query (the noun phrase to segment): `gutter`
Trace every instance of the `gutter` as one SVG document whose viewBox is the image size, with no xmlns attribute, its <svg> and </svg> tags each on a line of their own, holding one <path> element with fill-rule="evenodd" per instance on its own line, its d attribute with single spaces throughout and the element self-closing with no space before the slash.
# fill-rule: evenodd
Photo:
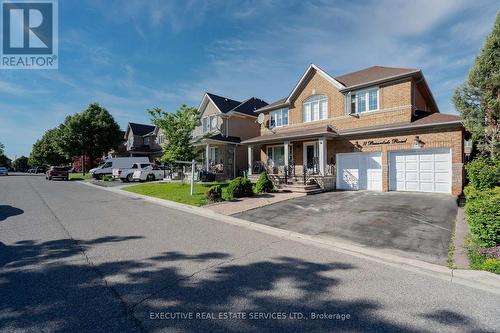
<svg viewBox="0 0 500 333">
<path fill-rule="evenodd" d="M 409 126 L 404 126 L 378 129 L 363 131 L 340 132 L 339 135 L 340 137 L 344 136 L 355 135 L 361 135 L 373 133 L 392 131 L 403 130 L 409 130 L 430 127 L 435 127 L 462 124 L 462 121 L 458 120 L 454 121 L 444 122 L 439 123 L 425 124 L 424 124 Z"/>
</svg>

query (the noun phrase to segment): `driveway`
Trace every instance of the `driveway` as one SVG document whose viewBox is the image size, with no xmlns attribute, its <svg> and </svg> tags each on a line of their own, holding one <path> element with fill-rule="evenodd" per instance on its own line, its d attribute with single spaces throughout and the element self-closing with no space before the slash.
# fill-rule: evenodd
<svg viewBox="0 0 500 333">
<path fill-rule="evenodd" d="M 239 218 L 301 233 L 332 238 L 343 238 L 363 245 L 380 249 L 402 256 L 445 265 L 454 221 L 457 213 L 456 197 L 448 195 L 425 193 L 350 191 L 338 191 L 297 198 L 233 215 Z"/>
</svg>

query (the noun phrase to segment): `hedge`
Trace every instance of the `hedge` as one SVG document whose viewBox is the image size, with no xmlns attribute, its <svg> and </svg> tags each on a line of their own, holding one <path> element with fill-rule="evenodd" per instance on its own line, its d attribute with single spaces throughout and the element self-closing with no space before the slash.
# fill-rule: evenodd
<svg viewBox="0 0 500 333">
<path fill-rule="evenodd" d="M 229 199 L 236 198 L 251 196 L 253 196 L 253 187 L 251 182 L 249 179 L 242 177 L 237 177 L 230 182 L 227 188 L 227 196 Z"/>
<path fill-rule="evenodd" d="M 470 185 L 477 189 L 489 189 L 494 187 L 500 185 L 500 158 L 493 160 L 488 158 L 482 157 L 478 157 L 478 158 L 470 162 L 466 165 L 467 177 L 469 181 Z"/>
<path fill-rule="evenodd" d="M 486 248 L 493 247 L 500 245 L 500 187 L 496 187 L 492 189 L 480 190 L 470 185 L 465 190 L 467 199 L 465 207 L 465 213 L 470 229 L 472 235 L 475 242 L 482 247 Z"/>
<path fill-rule="evenodd" d="M 264 173 L 261 173 L 257 181 L 255 189 L 257 193 L 269 193 L 274 191 L 274 186 L 273 182 L 269 179 L 267 172 L 262 172 Z"/>
</svg>

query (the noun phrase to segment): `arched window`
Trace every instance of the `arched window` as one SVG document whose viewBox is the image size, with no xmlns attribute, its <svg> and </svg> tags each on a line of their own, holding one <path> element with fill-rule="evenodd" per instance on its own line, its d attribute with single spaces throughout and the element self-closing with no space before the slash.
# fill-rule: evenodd
<svg viewBox="0 0 500 333">
<path fill-rule="evenodd" d="M 328 115 L 328 97 L 325 95 L 313 95 L 304 100 L 302 109 L 303 117 L 303 122 L 308 122 L 322 120 L 327 119 Z"/>
</svg>

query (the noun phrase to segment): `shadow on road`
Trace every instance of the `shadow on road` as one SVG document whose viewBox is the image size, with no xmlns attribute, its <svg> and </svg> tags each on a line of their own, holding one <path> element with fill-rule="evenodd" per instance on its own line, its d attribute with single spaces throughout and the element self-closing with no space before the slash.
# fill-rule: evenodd
<svg viewBox="0 0 500 333">
<path fill-rule="evenodd" d="M 6 220 L 8 218 L 12 216 L 20 215 L 24 213 L 24 210 L 8 205 L 0 205 L 0 221 Z"/>
<path fill-rule="evenodd" d="M 194 254 L 169 252 L 144 260 L 124 260 L 94 264 L 92 269 L 80 254 L 81 249 L 88 250 L 94 246 L 132 241 L 141 237 L 120 237 L 116 236 L 83 241 L 64 239 L 45 242 L 26 240 L 10 245 L 0 244 L 0 289 L 2 293 L 0 308 L 0 330 L 36 330 L 41 327 L 49 331 L 104 331 L 109 332 L 142 331 L 167 328 L 177 332 L 271 332 L 340 331 L 414 332 L 409 328 L 387 320 L 375 312 L 381 308 L 380 304 L 368 299 L 348 299 L 336 297 L 336 291 L 343 284 L 335 273 L 344 270 L 357 270 L 356 266 L 342 262 L 317 263 L 290 257 L 276 257 L 240 265 L 227 253 L 214 252 Z M 267 316 L 274 314 L 274 319 L 263 318 L 252 320 L 195 319 L 151 320 L 151 314 L 160 312 L 203 313 L 217 314 L 230 311 Z M 334 320 L 276 319 L 276 316 L 288 315 L 297 311 L 305 315 L 312 313 L 349 314 L 349 320 Z M 183 273 L 178 268 L 181 261 L 200 268 L 193 273 Z M 466 331 L 469 322 L 463 318 L 457 318 Z M 437 314 L 433 319 L 440 321 L 442 314 Z M 104 284 L 102 278 L 107 280 L 108 285 Z"/>
</svg>

